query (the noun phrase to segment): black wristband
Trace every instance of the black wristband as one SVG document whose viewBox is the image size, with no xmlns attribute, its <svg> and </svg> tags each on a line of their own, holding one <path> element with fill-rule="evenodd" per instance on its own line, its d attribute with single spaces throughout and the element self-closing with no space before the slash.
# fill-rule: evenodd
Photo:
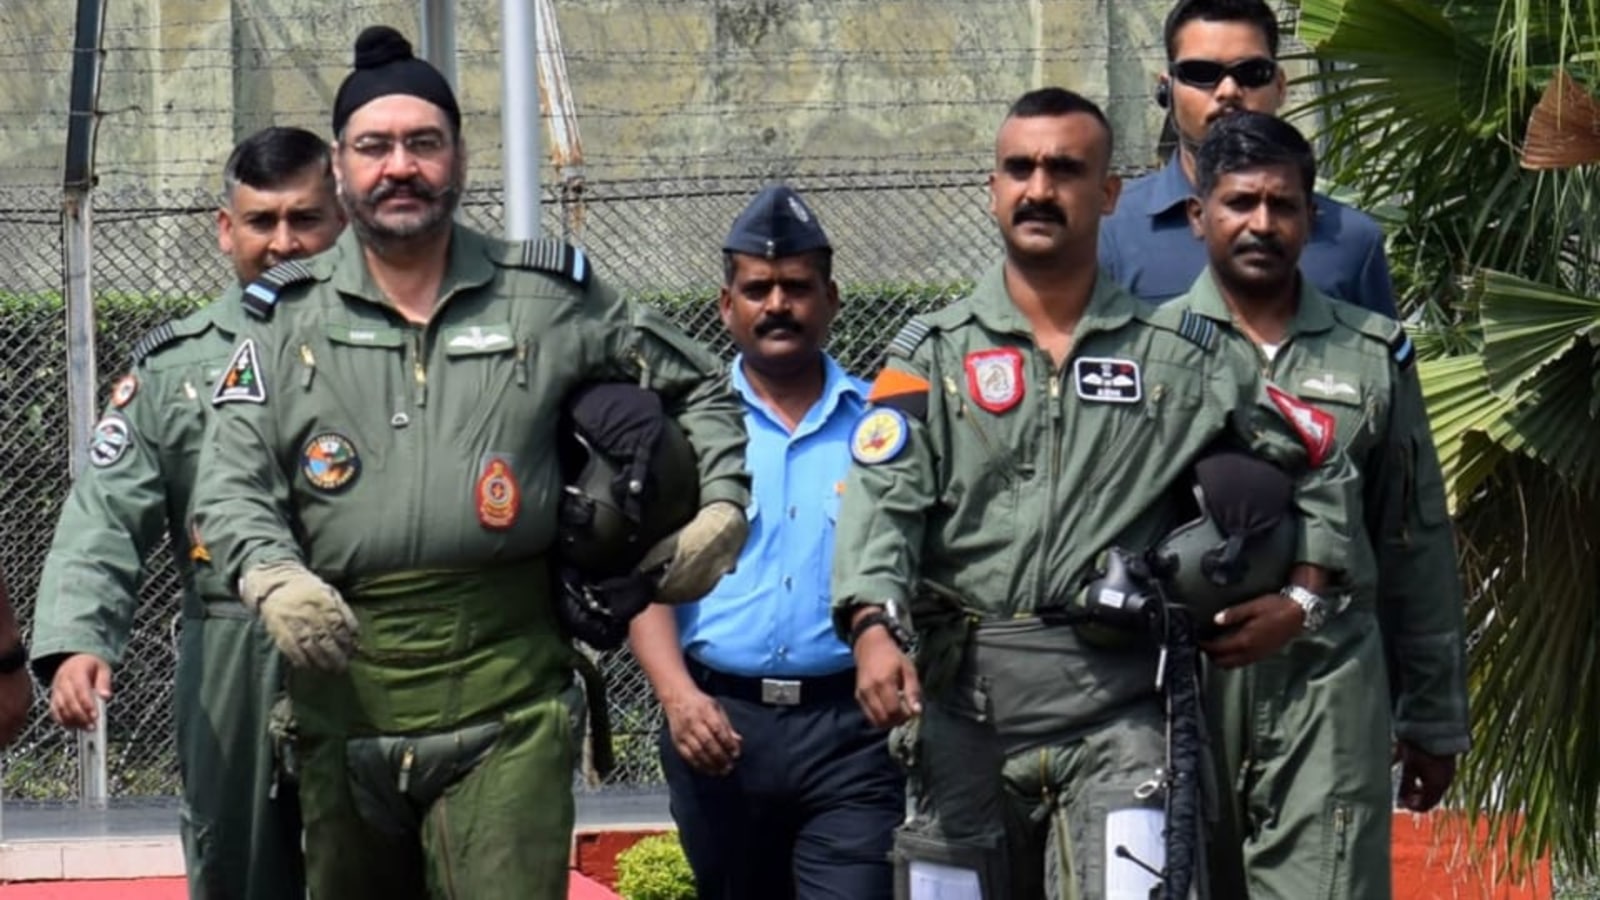
<svg viewBox="0 0 1600 900">
<path fill-rule="evenodd" d="M 909 637 L 893 618 L 885 611 L 880 608 L 860 618 L 852 628 L 849 635 L 849 646 L 853 649 L 859 638 L 872 627 L 883 626 L 897 645 L 902 651 L 906 650 L 909 644 Z"/>
<path fill-rule="evenodd" d="M 29 659 L 28 647 L 19 639 L 15 647 L 0 653 L 0 675 L 9 675 L 22 669 L 27 663 Z"/>
</svg>

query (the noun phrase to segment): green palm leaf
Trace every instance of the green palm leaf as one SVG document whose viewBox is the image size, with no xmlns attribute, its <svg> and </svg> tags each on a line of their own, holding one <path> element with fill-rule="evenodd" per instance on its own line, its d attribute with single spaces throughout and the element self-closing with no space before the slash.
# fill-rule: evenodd
<svg viewBox="0 0 1600 900">
<path fill-rule="evenodd" d="M 1477 290 L 1481 297 L 1481 321 L 1484 337 L 1484 362 L 1492 389 L 1499 393 L 1512 394 L 1578 343 L 1600 322 L 1600 299 L 1574 294 L 1504 272 L 1484 271 L 1479 276 Z M 1582 392 L 1587 393 L 1586 386 L 1579 386 Z"/>
</svg>

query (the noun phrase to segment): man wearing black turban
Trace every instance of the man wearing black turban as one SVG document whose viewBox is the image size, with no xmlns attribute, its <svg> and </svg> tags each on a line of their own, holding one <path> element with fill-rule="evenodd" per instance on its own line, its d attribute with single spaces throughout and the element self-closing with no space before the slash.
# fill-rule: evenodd
<svg viewBox="0 0 1600 900">
<path fill-rule="evenodd" d="M 352 227 L 332 250 L 304 263 L 276 267 L 245 290 L 254 316 L 212 393 L 216 424 L 201 461 L 194 520 L 215 564 L 259 618 L 290 665 L 309 889 L 313 898 L 563 900 L 574 810 L 570 787 L 581 704 L 571 675 L 578 657 L 557 617 L 551 559 L 562 492 L 557 440 L 563 399 L 580 383 L 635 383 L 656 393 L 697 453 L 699 510 L 688 524 L 645 554 L 651 573 L 662 565 L 657 602 L 696 601 L 731 567 L 744 541 L 748 487 L 740 406 L 714 357 L 652 311 L 622 301 L 593 274 L 584 253 L 555 240 L 508 244 L 452 222 L 466 171 L 459 108 L 448 83 L 391 28 L 374 26 L 357 38 L 355 70 L 339 88 L 333 112 L 335 174 Z"/>
</svg>

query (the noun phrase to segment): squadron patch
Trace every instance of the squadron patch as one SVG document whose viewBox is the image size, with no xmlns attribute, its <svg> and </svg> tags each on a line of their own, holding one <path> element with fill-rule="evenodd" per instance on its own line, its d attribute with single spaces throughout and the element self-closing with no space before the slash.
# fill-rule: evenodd
<svg viewBox="0 0 1600 900">
<path fill-rule="evenodd" d="M 113 413 L 105 416 L 95 425 L 88 448 L 88 454 L 91 464 L 98 468 L 108 467 L 120 461 L 125 455 L 132 442 L 131 429 L 125 418 L 118 414 Z"/>
<path fill-rule="evenodd" d="M 1131 404 L 1139 402 L 1142 398 L 1142 380 L 1139 364 L 1129 359 L 1083 357 L 1074 361 L 1074 380 L 1076 393 L 1079 398 L 1092 402 Z"/>
<path fill-rule="evenodd" d="M 516 521 L 520 507 L 520 488 L 508 462 L 501 456 L 491 455 L 485 461 L 475 488 L 477 514 L 480 522 L 485 528 L 496 530 L 509 529 Z"/>
<path fill-rule="evenodd" d="M 360 471 L 361 463 L 359 455 L 351 441 L 338 433 L 324 432 L 313 437 L 305 444 L 301 456 L 301 471 L 312 486 L 326 492 L 336 492 L 345 487 L 355 479 Z"/>
<path fill-rule="evenodd" d="M 1021 351 L 1013 347 L 970 352 L 964 358 L 969 391 L 977 405 L 994 414 L 1004 413 L 1019 403 L 1024 396 L 1023 361 Z"/>
<path fill-rule="evenodd" d="M 110 402 L 114 408 L 121 409 L 131 402 L 137 391 L 138 383 L 136 376 L 130 372 L 118 380 L 112 388 Z"/>
<path fill-rule="evenodd" d="M 1313 467 L 1319 467 L 1333 449 L 1336 423 L 1332 415 L 1302 400 L 1274 385 L 1266 384 L 1265 389 L 1268 396 L 1297 434 L 1307 451 L 1309 464 Z"/>
<path fill-rule="evenodd" d="M 888 407 L 870 409 L 858 422 L 852 434 L 850 445 L 852 457 L 861 465 L 875 465 L 894 459 L 907 444 L 909 433 L 908 420 L 900 410 Z"/>
<path fill-rule="evenodd" d="M 267 396 L 255 345 L 252 339 L 246 339 L 236 349 L 217 382 L 212 397 L 213 406 L 233 402 L 244 402 L 264 404 Z"/>
</svg>

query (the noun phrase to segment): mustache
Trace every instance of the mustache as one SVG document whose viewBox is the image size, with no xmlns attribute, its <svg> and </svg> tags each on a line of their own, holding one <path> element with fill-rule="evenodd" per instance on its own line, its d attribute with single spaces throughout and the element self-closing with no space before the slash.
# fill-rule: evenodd
<svg viewBox="0 0 1600 900">
<path fill-rule="evenodd" d="M 795 318 L 787 314 L 773 314 L 765 317 L 754 326 L 753 331 L 756 337 L 763 337 L 777 330 L 785 330 L 795 333 L 803 333 L 804 328 Z"/>
<path fill-rule="evenodd" d="M 450 188 L 449 184 L 436 189 L 414 178 L 405 179 L 386 179 L 372 190 L 366 197 L 367 204 L 376 204 L 404 192 L 408 195 L 417 199 L 427 201 L 437 200 L 444 196 Z"/>
<path fill-rule="evenodd" d="M 1258 251 L 1281 257 L 1285 255 L 1285 249 L 1280 241 L 1276 237 L 1251 235 L 1247 234 L 1234 243 L 1233 255 L 1240 255 L 1245 253 Z"/>
<path fill-rule="evenodd" d="M 1037 221 L 1050 222 L 1062 225 L 1066 225 L 1066 215 L 1055 203 L 1046 202 L 1040 203 L 1024 202 L 1015 209 L 1012 219 L 1014 225 L 1021 224 L 1028 221 Z"/>
</svg>

